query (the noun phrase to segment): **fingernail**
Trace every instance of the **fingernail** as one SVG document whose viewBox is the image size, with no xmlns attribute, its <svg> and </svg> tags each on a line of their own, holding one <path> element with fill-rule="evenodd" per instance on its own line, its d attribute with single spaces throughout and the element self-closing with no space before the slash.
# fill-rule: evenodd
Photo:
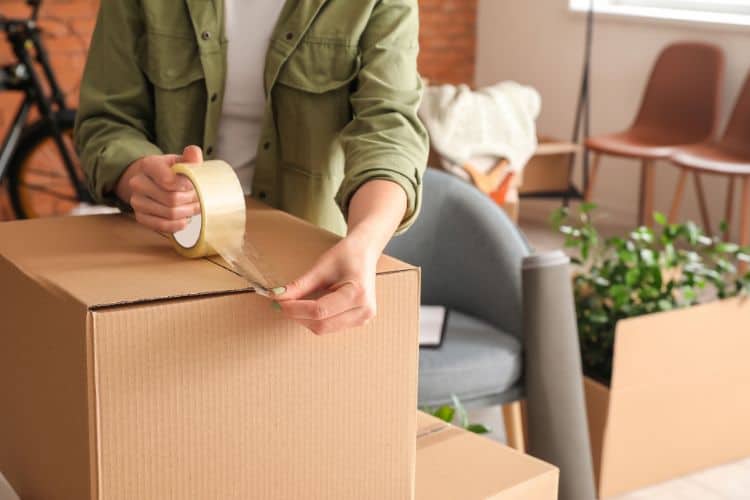
<svg viewBox="0 0 750 500">
<path fill-rule="evenodd" d="M 273 288 L 270 290 L 274 295 L 278 296 L 284 294 L 286 291 L 286 287 L 282 286 L 274 288 Z"/>
<path fill-rule="evenodd" d="M 278 302 L 274 301 L 272 303 L 271 301 L 271 306 L 274 311 L 279 312 L 282 310 L 281 306 Z"/>
</svg>

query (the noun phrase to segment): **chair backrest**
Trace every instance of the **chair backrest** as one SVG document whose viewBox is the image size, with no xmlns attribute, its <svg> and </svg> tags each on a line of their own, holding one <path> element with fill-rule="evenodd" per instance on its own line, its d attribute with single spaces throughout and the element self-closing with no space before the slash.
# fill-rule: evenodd
<svg viewBox="0 0 750 500">
<path fill-rule="evenodd" d="M 422 304 L 443 305 L 481 319 L 521 339 L 521 260 L 529 254 L 529 247 L 523 235 L 492 200 L 461 179 L 434 169 L 428 169 L 423 179 L 424 199 L 421 214 L 410 230 L 392 240 L 385 253 L 422 268 Z"/>
<path fill-rule="evenodd" d="M 694 42 L 680 42 L 668 46 L 660 54 L 654 66 L 633 128 L 651 136 L 658 135 L 668 143 L 683 144 L 699 142 L 711 138 L 715 133 L 719 109 L 724 70 L 724 55 L 720 48 L 711 44 Z"/>
<path fill-rule="evenodd" d="M 750 154 L 750 74 L 749 72 L 738 97 L 724 135 L 720 141 L 723 146 L 730 150 L 745 154 Z"/>
</svg>

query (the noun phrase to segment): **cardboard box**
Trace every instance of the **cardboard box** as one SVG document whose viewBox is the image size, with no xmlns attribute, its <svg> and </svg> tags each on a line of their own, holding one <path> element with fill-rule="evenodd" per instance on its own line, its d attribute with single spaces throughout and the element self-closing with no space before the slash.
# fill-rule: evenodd
<svg viewBox="0 0 750 500">
<path fill-rule="evenodd" d="M 249 292 L 244 281 L 216 260 L 186 260 L 176 255 L 166 238 L 146 230 L 125 216 L 92 216 L 3 223 L 0 227 L 0 327 L 2 334 L 0 354 L 0 469 L 24 500 L 311 499 L 407 499 L 413 496 L 414 482 L 418 338 L 419 270 L 385 256 L 379 263 L 377 281 L 378 315 L 368 326 L 343 333 L 319 337 L 282 318 L 264 298 Z M 291 280 L 306 270 L 338 238 L 281 212 L 253 204 L 248 213 L 248 232 L 256 247 L 281 278 Z"/>
<path fill-rule="evenodd" d="M 750 456 L 750 362 L 750 301 L 733 299 L 685 309 L 624 320 L 617 324 L 612 382 L 610 388 L 589 379 L 584 380 L 592 451 L 600 498 L 606 498 L 706 468 Z"/>
<path fill-rule="evenodd" d="M 559 472 L 557 468 L 530 456 L 522 454 L 498 443 L 455 427 L 424 413 L 418 413 L 417 447 L 416 500 L 487 500 L 557 500 Z"/>
<path fill-rule="evenodd" d="M 570 142 L 556 140 L 545 136 L 540 136 L 538 148 L 534 155 L 524 168 L 519 191 L 523 195 L 529 195 L 552 192 L 563 192 L 568 190 L 570 186 L 570 166 L 571 157 L 581 149 L 578 145 Z"/>
</svg>

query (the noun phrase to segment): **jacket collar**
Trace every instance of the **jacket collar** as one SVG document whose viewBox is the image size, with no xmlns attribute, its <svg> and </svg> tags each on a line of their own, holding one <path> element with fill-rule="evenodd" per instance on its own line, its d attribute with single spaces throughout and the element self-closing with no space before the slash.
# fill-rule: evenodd
<svg viewBox="0 0 750 500">
<path fill-rule="evenodd" d="M 268 96 L 278 77 L 281 68 L 298 45 L 322 7 L 329 0 L 286 0 L 285 4 L 274 29 L 265 64 L 264 82 Z M 224 0 L 185 0 L 196 36 L 200 38 L 202 33 L 208 29 L 218 34 L 217 43 L 225 37 L 224 18 Z"/>
</svg>

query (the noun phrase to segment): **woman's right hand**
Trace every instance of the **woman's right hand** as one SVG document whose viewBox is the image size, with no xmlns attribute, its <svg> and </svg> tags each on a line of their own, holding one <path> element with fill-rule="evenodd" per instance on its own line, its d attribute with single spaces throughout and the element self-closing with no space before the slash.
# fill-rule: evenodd
<svg viewBox="0 0 750 500">
<path fill-rule="evenodd" d="M 187 146 L 181 155 L 157 155 L 144 157 L 130 164 L 121 177 L 115 189 L 115 194 L 133 208 L 137 221 L 145 226 L 158 232 L 173 233 L 182 229 L 187 225 L 189 217 L 200 213 L 200 207 L 196 193 L 192 184 L 186 177 L 174 173 L 171 168 L 175 163 L 201 163 L 203 158 L 201 149 L 197 146 Z"/>
</svg>

